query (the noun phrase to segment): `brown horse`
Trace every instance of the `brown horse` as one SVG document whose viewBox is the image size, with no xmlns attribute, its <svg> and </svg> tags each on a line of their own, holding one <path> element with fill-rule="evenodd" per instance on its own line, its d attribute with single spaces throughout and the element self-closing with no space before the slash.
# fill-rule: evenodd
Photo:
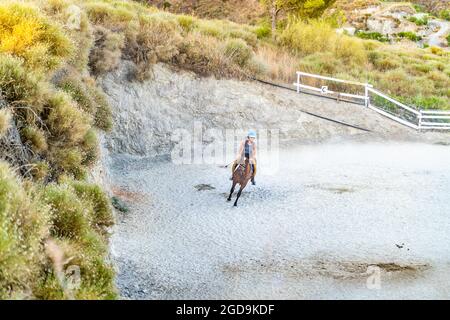
<svg viewBox="0 0 450 320">
<path fill-rule="evenodd" d="M 238 192 L 237 197 L 234 203 L 234 206 L 237 206 L 238 199 L 239 199 L 244 188 L 245 188 L 252 176 L 252 172 L 251 165 L 248 158 L 245 158 L 245 162 L 244 163 L 240 163 L 236 169 L 233 173 L 232 181 L 232 185 L 229 197 L 228 197 L 227 201 L 231 201 L 231 198 L 234 192 L 234 191 L 236 184 L 240 184 L 240 188 Z"/>
</svg>

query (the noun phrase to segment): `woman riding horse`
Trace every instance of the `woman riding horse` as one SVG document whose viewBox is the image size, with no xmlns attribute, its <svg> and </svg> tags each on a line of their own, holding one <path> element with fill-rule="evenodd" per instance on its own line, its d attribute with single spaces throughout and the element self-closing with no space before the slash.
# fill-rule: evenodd
<svg viewBox="0 0 450 320">
<path fill-rule="evenodd" d="M 255 185 L 256 165 L 256 156 L 257 152 L 256 141 L 256 133 L 254 130 L 250 130 L 247 135 L 246 139 L 241 142 L 238 153 L 236 159 L 233 164 L 232 169 L 232 175 L 234 172 L 238 164 L 243 162 L 243 159 L 248 159 L 251 165 L 252 173 L 252 177 L 251 179 L 252 185 Z"/>
</svg>

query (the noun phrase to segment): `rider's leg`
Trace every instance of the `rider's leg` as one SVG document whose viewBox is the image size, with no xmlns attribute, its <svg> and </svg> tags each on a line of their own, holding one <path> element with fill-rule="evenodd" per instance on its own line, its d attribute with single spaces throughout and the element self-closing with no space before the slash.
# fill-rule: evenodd
<svg viewBox="0 0 450 320">
<path fill-rule="evenodd" d="M 255 159 L 252 165 L 252 176 L 251 180 L 252 184 L 253 185 L 257 184 L 255 183 L 255 179 L 257 168 L 256 160 Z"/>
<path fill-rule="evenodd" d="M 236 168 L 238 164 L 237 160 L 236 162 L 235 160 L 232 166 L 232 174 L 230 178 L 231 181 L 233 178 L 233 174 L 236 169 Z"/>
</svg>

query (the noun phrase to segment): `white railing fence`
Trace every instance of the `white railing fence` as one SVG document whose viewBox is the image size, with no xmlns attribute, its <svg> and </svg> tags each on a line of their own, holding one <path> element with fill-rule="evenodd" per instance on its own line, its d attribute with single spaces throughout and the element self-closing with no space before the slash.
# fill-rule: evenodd
<svg viewBox="0 0 450 320">
<path fill-rule="evenodd" d="M 303 89 L 319 93 L 325 96 L 330 96 L 336 99 L 347 98 L 364 103 L 366 107 L 380 114 L 411 128 L 419 130 L 450 130 L 450 111 L 433 110 L 417 110 L 406 105 L 373 88 L 371 84 L 340 79 L 303 72 L 297 72 L 297 81 L 294 85 L 297 89 L 298 94 Z M 331 82 L 333 86 L 338 87 L 343 84 L 354 88 L 353 93 L 340 92 L 339 89 L 330 90 L 328 86 L 322 85 L 319 87 L 303 82 L 304 78 L 312 78 L 317 82 L 322 83 L 327 81 Z"/>
</svg>

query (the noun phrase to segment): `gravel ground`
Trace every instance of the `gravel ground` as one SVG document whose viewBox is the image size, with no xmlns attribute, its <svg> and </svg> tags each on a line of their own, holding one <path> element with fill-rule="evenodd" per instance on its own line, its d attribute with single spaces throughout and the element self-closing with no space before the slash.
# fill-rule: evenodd
<svg viewBox="0 0 450 320">
<path fill-rule="evenodd" d="M 393 298 L 450 299 L 450 165 L 450 146 L 405 143 L 395 144 L 352 144 L 301 146 L 280 152 L 281 168 L 277 174 L 265 174 L 262 167 L 255 186 L 249 186 L 244 192 L 236 209 L 225 199 L 230 187 L 229 170 L 212 165 L 175 165 L 168 161 L 115 155 L 111 160 L 112 191 L 131 209 L 126 213 L 119 213 L 111 250 L 118 269 L 117 285 L 123 298 L 144 299 L 318 299 Z M 374 265 L 380 270 L 381 289 L 369 289 L 366 284 L 368 277 L 367 268 Z"/>
</svg>

